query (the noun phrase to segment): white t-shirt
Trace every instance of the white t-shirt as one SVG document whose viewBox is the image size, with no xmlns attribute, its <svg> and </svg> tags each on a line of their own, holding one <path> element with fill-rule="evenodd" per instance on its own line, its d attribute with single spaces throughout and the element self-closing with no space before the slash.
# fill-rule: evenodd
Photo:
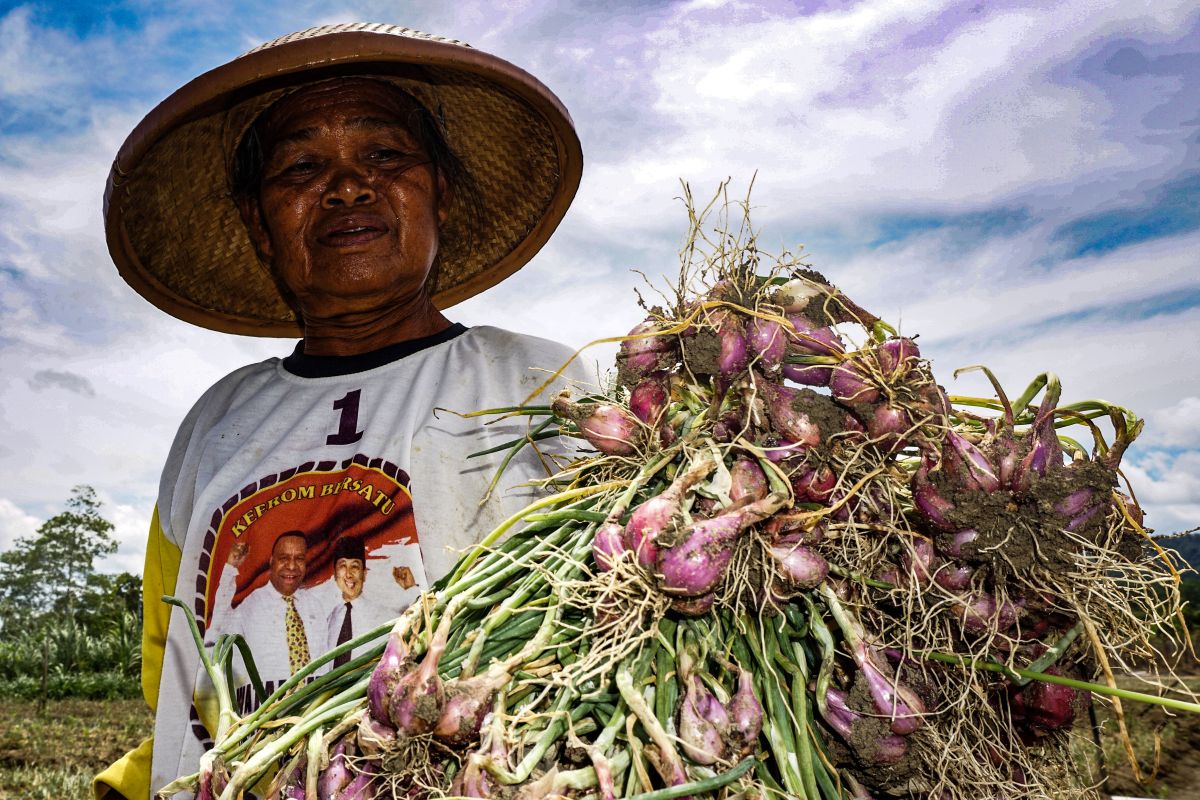
<svg viewBox="0 0 1200 800">
<path fill-rule="evenodd" d="M 175 595 L 190 605 L 208 643 L 225 631 L 245 635 L 268 693 L 290 675 L 273 600 L 283 602 L 269 580 L 271 547 L 282 532 L 301 531 L 306 543 L 305 613 L 308 643 L 314 659 L 327 648 L 326 628 L 342 600 L 332 578 L 334 543 L 340 535 L 357 537 L 365 547 L 367 572 L 362 599 L 374 620 L 394 617 L 437 578 L 447 573 L 466 548 L 546 490 L 519 484 L 548 474 L 536 452 L 528 447 L 510 465 L 490 501 L 480 505 L 503 453 L 469 460 L 468 455 L 527 435 L 531 419 L 522 415 L 486 425 L 487 418 L 465 418 L 456 414 L 519 404 L 572 354 L 562 345 L 493 328 L 455 326 L 441 334 L 361 356 L 338 358 L 305 356 L 302 352 L 238 369 L 207 391 L 182 423 L 162 477 L 158 506 L 164 535 L 182 550 Z M 205 676 L 181 609 L 174 609 L 168 631 L 155 728 L 152 785 L 154 791 L 179 775 L 194 772 L 209 742 L 204 723 L 215 718 Z M 535 402 L 546 403 L 571 379 L 594 386 L 596 376 L 577 363 Z M 573 451 L 575 444 L 553 439 L 538 445 L 543 452 Z M 247 551 L 236 569 L 228 564 L 234 544 Z M 247 686 L 238 689 L 238 700 L 250 708 L 256 702 Z"/>
</svg>

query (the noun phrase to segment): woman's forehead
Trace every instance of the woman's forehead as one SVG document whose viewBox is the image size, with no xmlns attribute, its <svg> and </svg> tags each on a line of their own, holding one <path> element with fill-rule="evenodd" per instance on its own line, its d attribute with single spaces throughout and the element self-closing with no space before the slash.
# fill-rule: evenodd
<svg viewBox="0 0 1200 800">
<path fill-rule="evenodd" d="M 307 138 L 316 135 L 333 124 L 373 127 L 399 127 L 411 133 L 410 120 L 413 112 L 422 108 L 412 97 L 393 85 L 379 80 L 352 78 L 327 81 L 305 87 L 282 98 L 260 116 L 259 127 L 264 143 L 269 146 L 280 142 Z"/>
</svg>

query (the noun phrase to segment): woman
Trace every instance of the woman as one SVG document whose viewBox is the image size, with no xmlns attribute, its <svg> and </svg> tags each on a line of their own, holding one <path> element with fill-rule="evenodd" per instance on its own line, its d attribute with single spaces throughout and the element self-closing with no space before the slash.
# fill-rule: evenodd
<svg viewBox="0 0 1200 800">
<path fill-rule="evenodd" d="M 452 565 L 462 550 L 531 497 L 528 480 L 548 474 L 532 448 L 503 474 L 510 491 L 488 491 L 498 461 L 466 457 L 527 434 L 519 420 L 486 427 L 451 413 L 512 405 L 525 399 L 547 376 L 529 367 L 558 368 L 571 354 L 560 345 L 491 328 L 468 329 L 450 322 L 440 310 L 497 283 L 523 265 L 550 236 L 574 195 L 581 169 L 579 146 L 568 114 L 544 86 L 508 63 L 453 41 L 383 25 L 341 25 L 306 31 L 269 43 L 193 81 L 152 111 L 127 140 L 114 165 L 106 195 L 107 240 L 121 275 L 147 299 L 181 319 L 231 333 L 304 336 L 291 355 L 238 369 L 207 391 L 182 424 L 163 474 L 147 552 L 143 687 L 156 716 L 154 737 L 96 779 L 96 797 L 146 797 L 180 775 L 194 772 L 212 726 L 212 705 L 182 610 L 170 618 L 161 593 L 185 599 L 207 641 L 235 629 L 246 635 L 267 692 L 325 649 L 323 623 L 342 598 L 332 577 L 336 540 L 347 535 L 361 542 L 375 578 L 363 587 L 363 599 L 391 617 Z M 235 699 L 243 713 L 260 701 L 247 681 Z"/>
</svg>

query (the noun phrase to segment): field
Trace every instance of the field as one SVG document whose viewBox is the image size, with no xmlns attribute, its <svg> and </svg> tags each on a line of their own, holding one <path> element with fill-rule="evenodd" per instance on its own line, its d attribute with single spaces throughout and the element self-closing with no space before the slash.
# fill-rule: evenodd
<svg viewBox="0 0 1200 800">
<path fill-rule="evenodd" d="M 1139 787 L 1135 782 L 1123 749 L 1115 732 L 1116 724 L 1106 706 L 1097 705 L 1098 718 L 1106 734 L 1102 737 L 1104 762 L 1108 769 L 1108 791 L 1117 795 L 1163 798 L 1174 800 L 1200 800 L 1200 714 L 1175 714 L 1168 716 L 1161 707 L 1125 703 L 1125 709 L 1133 743 L 1144 771 L 1152 772 L 1155 761 L 1155 733 L 1160 737 L 1157 776 L 1148 785 Z M 1144 685 L 1132 680 L 1125 680 L 1120 683 L 1126 688 L 1145 691 Z M 1200 678 L 1188 678 L 1192 690 L 1200 692 Z"/>
<path fill-rule="evenodd" d="M 50 703 L 42 714 L 34 702 L 0 702 L 0 800 L 82 800 L 88 796 L 91 776 L 151 733 L 151 718 L 140 700 L 66 700 Z M 1155 780 L 1143 788 L 1136 785 L 1118 739 L 1113 733 L 1116 724 L 1104 705 L 1096 707 L 1102 728 L 1103 760 L 1109 770 L 1108 792 L 1118 795 L 1189 800 L 1200 800 L 1200 715 L 1167 716 L 1160 708 L 1128 704 L 1127 711 L 1134 743 L 1143 767 L 1149 770 L 1154 760 L 1154 736 L 1160 735 L 1160 767 Z M 1095 747 L 1083 744 L 1080 755 L 1097 765 L 1095 775 L 1100 776 Z M 1194 689 L 1200 690 L 1200 677 L 1191 681 Z M 1128 689 L 1145 688 L 1130 680 Z"/>
<path fill-rule="evenodd" d="M 36 702 L 7 701 L 0 704 L 0 800 L 82 800 L 90 796 L 90 782 L 92 775 L 136 745 L 151 732 L 152 720 L 142 700 L 88 700 L 69 699 L 49 702 L 42 714 Z"/>
</svg>

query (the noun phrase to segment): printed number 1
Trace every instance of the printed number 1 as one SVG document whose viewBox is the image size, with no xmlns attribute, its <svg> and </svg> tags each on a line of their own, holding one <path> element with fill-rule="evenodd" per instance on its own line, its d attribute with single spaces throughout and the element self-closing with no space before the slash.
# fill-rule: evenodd
<svg viewBox="0 0 1200 800">
<path fill-rule="evenodd" d="M 326 440 L 327 445 L 342 445 L 351 444 L 360 440 L 365 432 L 357 430 L 361 388 L 349 392 L 341 398 L 333 402 L 334 411 L 341 410 L 337 433 L 329 435 Z"/>
</svg>

